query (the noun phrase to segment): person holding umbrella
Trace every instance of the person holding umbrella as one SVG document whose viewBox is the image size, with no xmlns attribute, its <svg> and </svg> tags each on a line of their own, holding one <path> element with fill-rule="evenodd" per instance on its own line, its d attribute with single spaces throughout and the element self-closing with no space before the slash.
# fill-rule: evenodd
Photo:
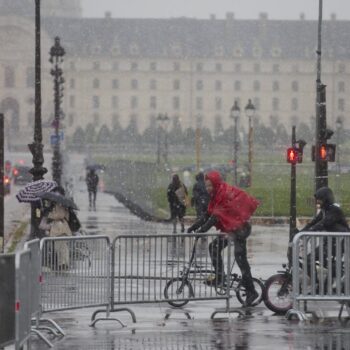
<svg viewBox="0 0 350 350">
<path fill-rule="evenodd" d="M 93 205 L 94 210 L 96 210 L 96 203 L 97 189 L 99 181 L 99 178 L 95 171 L 95 167 L 87 167 L 88 172 L 85 180 L 87 185 L 89 200 L 89 208 L 91 209 Z"/>
<path fill-rule="evenodd" d="M 46 230 L 48 237 L 59 237 L 72 236 L 71 226 L 72 220 L 72 212 L 77 220 L 73 209 L 78 209 L 74 202 L 62 195 L 59 190 L 55 192 L 49 192 L 39 195 L 40 198 L 52 204 L 47 207 L 46 212 L 40 224 L 40 228 Z M 50 264 L 56 265 L 57 263 L 58 270 L 68 270 L 70 263 L 70 259 L 68 243 L 64 241 L 56 241 L 54 244 L 54 252 L 53 252 L 54 260 Z"/>
</svg>

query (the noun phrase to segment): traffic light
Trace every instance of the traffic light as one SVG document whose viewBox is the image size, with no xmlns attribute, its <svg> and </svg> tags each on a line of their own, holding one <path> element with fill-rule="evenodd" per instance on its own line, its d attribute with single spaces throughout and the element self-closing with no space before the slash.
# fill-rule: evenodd
<svg viewBox="0 0 350 350">
<path fill-rule="evenodd" d="M 287 149 L 287 162 L 292 164 L 296 164 L 297 163 L 303 161 L 301 157 L 301 161 L 299 159 L 299 149 L 294 147 Z"/>
<path fill-rule="evenodd" d="M 336 149 L 336 145 L 334 144 L 320 144 L 319 150 L 318 159 L 322 161 L 334 162 L 335 160 Z M 315 161 L 315 156 L 316 150 L 315 146 L 312 146 L 312 161 Z"/>
</svg>

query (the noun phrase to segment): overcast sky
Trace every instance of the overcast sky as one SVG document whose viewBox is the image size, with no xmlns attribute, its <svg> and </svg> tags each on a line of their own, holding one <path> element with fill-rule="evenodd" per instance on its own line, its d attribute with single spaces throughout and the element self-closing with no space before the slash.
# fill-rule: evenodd
<svg viewBox="0 0 350 350">
<path fill-rule="evenodd" d="M 318 6 L 319 0 L 81 0 L 84 16 L 89 17 L 102 17 L 106 11 L 111 11 L 113 17 L 140 18 L 161 18 L 178 17 L 182 16 L 200 18 L 208 18 L 210 14 L 214 14 L 219 18 L 224 18 L 226 12 L 234 12 L 236 18 L 240 19 L 257 18 L 260 12 L 267 12 L 270 19 L 298 19 L 301 13 L 305 13 L 307 19 L 316 19 L 318 15 Z M 324 6 L 324 18 L 329 19 L 331 13 L 336 13 L 338 19 L 350 19 L 350 0 L 323 0 Z"/>
</svg>

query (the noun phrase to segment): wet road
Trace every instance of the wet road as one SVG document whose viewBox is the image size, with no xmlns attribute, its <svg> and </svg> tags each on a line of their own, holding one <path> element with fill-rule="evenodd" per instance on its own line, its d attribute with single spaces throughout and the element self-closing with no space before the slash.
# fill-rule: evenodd
<svg viewBox="0 0 350 350">
<path fill-rule="evenodd" d="M 136 313 L 137 323 L 133 324 L 128 313 L 119 313 L 115 315 L 128 326 L 123 328 L 117 323 L 112 321 L 98 323 L 94 329 L 88 326 L 93 310 L 87 309 L 52 313 L 48 315 L 57 321 L 67 332 L 67 336 L 58 341 L 54 339 L 55 349 L 94 349 L 98 350 L 127 349 L 329 349 L 350 349 L 350 327 L 345 323 L 340 323 L 333 318 L 325 322 L 303 324 L 288 321 L 282 316 L 276 316 L 261 304 L 252 314 L 240 317 L 235 314 L 220 316 L 225 318 L 210 321 L 210 316 L 215 309 L 224 306 L 222 301 L 206 301 L 202 302 L 191 302 L 186 306 L 192 319 L 188 320 L 182 312 L 171 310 L 169 320 L 163 319 L 169 311 L 169 305 L 165 303 L 138 305 L 129 306 Z M 80 209 L 79 216 L 86 231 L 90 234 L 107 234 L 112 238 L 119 234 L 171 233 L 172 226 L 145 222 L 132 215 L 110 195 L 102 193 L 98 194 L 96 211 L 89 211 L 87 204 L 87 195 L 84 182 L 77 182 L 75 199 Z M 248 244 L 248 252 L 254 276 L 265 278 L 276 272 L 285 261 L 285 250 L 289 229 L 285 226 L 266 227 L 255 226 Z M 34 340 L 33 349 L 47 348 L 40 342 Z M 241 307 L 237 301 L 233 300 L 233 306 Z M 332 315 L 336 316 L 336 310 L 331 307 Z"/>
</svg>

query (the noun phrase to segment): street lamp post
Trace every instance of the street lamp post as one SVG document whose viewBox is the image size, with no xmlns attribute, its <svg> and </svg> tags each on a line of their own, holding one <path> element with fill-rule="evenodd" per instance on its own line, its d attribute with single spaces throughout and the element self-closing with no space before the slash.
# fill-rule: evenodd
<svg viewBox="0 0 350 350">
<path fill-rule="evenodd" d="M 47 171 L 47 170 L 43 165 L 44 161 L 43 152 L 42 135 L 41 112 L 41 44 L 40 11 L 40 0 L 35 0 L 35 111 L 34 134 L 34 142 L 28 145 L 29 149 L 33 156 L 32 160 L 33 168 L 29 170 L 33 177 L 33 181 L 41 180 Z M 31 238 L 40 237 L 39 225 L 41 219 L 40 202 L 33 202 L 31 205 Z"/>
<path fill-rule="evenodd" d="M 234 183 L 237 187 L 238 181 L 237 176 L 238 156 L 238 149 L 237 130 L 237 125 L 239 120 L 240 114 L 240 108 L 237 101 L 235 101 L 233 107 L 232 105 L 230 117 L 233 119 L 234 123 Z"/>
<path fill-rule="evenodd" d="M 249 99 L 245 109 L 246 116 L 248 117 L 249 123 L 248 144 L 249 144 L 248 159 L 248 186 L 250 187 L 252 184 L 252 167 L 253 147 L 253 132 L 252 119 L 255 113 L 255 108 L 251 101 L 251 99 Z"/>
<path fill-rule="evenodd" d="M 196 158 L 196 171 L 198 172 L 200 171 L 201 155 L 201 148 L 202 144 L 201 140 L 202 136 L 202 119 L 201 115 L 198 115 L 197 118 L 196 123 L 195 138 Z"/>
<path fill-rule="evenodd" d="M 61 162 L 60 145 L 60 136 L 59 132 L 60 128 L 61 110 L 61 103 L 63 96 L 63 86 L 64 82 L 63 73 L 61 66 L 63 62 L 63 56 L 65 55 L 65 51 L 60 44 L 60 38 L 56 36 L 54 45 L 50 51 L 50 58 L 49 62 L 53 64 L 53 68 L 51 70 L 51 74 L 54 79 L 54 118 L 53 125 L 55 130 L 53 146 L 53 157 L 52 162 L 53 178 L 60 186 L 61 184 L 62 166 Z"/>
<path fill-rule="evenodd" d="M 341 132 L 343 128 L 343 119 L 339 116 L 336 120 L 337 140 L 336 166 L 337 170 L 336 179 L 336 190 L 337 200 L 340 201 L 341 177 L 341 173 L 340 154 L 340 146 Z"/>
<path fill-rule="evenodd" d="M 166 164 L 168 161 L 168 150 L 167 129 L 170 121 L 170 119 L 167 114 L 159 114 L 157 118 L 156 119 L 158 125 L 157 132 L 157 165 L 160 165 L 161 154 L 163 157 Z M 162 153 L 161 151 L 161 133 L 164 132 L 164 149 Z"/>
</svg>

